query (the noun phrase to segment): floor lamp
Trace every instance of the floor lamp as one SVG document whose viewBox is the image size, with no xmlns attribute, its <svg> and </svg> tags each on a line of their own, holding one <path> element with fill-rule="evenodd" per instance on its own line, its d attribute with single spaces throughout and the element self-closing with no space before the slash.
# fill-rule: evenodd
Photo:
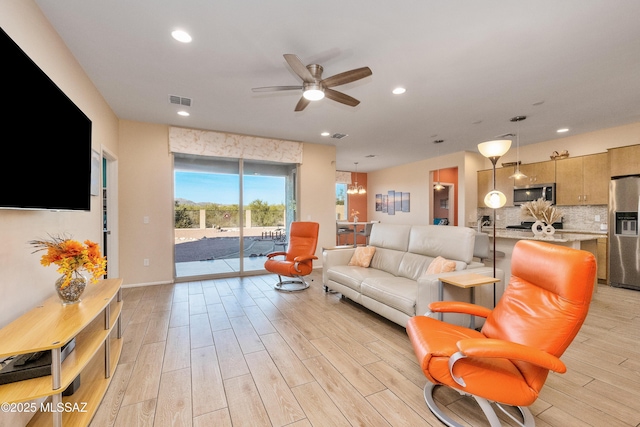
<svg viewBox="0 0 640 427">
<path fill-rule="evenodd" d="M 496 278 L 496 209 L 503 207 L 506 202 L 506 196 L 501 192 L 496 189 L 496 166 L 498 159 L 508 151 L 511 145 L 512 140 L 494 140 L 478 144 L 478 149 L 482 155 L 490 160 L 493 167 L 493 189 L 484 197 L 484 204 L 493 210 L 493 277 Z M 496 285 L 494 282 L 493 290 L 494 308 L 496 304 Z"/>
</svg>

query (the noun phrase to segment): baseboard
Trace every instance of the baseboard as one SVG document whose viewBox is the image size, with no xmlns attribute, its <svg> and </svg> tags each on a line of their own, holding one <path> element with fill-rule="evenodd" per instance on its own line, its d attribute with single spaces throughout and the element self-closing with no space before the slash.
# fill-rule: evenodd
<svg viewBox="0 0 640 427">
<path fill-rule="evenodd" d="M 122 285 L 122 288 L 130 288 L 139 287 L 152 286 L 169 284 L 173 284 L 175 282 L 171 281 L 162 281 L 160 282 L 151 282 L 132 284 L 128 284 Z"/>
</svg>

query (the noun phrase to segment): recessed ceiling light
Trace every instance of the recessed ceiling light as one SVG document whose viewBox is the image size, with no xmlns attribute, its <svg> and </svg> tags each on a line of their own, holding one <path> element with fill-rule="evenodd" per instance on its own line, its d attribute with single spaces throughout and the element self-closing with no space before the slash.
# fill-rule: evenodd
<svg viewBox="0 0 640 427">
<path fill-rule="evenodd" d="M 183 43 L 188 43 L 192 41 L 192 37 L 186 32 L 182 30 L 176 30 L 171 33 L 171 34 L 174 39 Z"/>
<path fill-rule="evenodd" d="M 321 136 L 329 136 L 330 134 L 330 132 L 325 132 L 327 131 L 323 132 L 322 131 Z"/>
<path fill-rule="evenodd" d="M 402 87 L 398 87 L 394 89 L 393 89 L 392 93 L 398 95 L 398 94 L 402 94 L 406 92 L 406 89 Z"/>
<path fill-rule="evenodd" d="M 569 131 L 569 129 L 567 128 L 562 128 L 560 129 L 559 130 L 558 128 L 557 133 L 564 133 Z"/>
<path fill-rule="evenodd" d="M 182 110 L 177 112 L 178 115 L 186 117 L 191 115 L 186 111 Z"/>
</svg>

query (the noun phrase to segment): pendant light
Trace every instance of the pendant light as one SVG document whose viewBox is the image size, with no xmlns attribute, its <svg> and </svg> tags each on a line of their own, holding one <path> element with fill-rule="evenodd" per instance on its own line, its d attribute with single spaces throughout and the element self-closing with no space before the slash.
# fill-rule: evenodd
<svg viewBox="0 0 640 427">
<path fill-rule="evenodd" d="M 439 191 L 440 191 L 446 188 L 440 183 L 440 169 L 438 169 L 437 172 L 437 178 L 438 176 L 437 183 L 433 186 L 434 190 Z M 433 143 L 435 144 L 439 144 L 445 141 L 443 140 L 434 140 Z M 439 150 L 438 148 L 437 156 L 439 156 Z"/>
<path fill-rule="evenodd" d="M 355 168 L 355 180 L 353 185 L 349 186 L 347 190 L 347 194 L 366 194 L 366 190 L 362 185 L 358 185 L 357 176 L 358 178 L 357 172 L 357 168 L 358 162 L 354 162 Z"/>
<path fill-rule="evenodd" d="M 520 163 L 519 156 L 519 122 L 525 120 L 527 116 L 516 116 L 510 119 L 511 122 L 518 122 L 517 129 L 516 138 L 517 144 L 517 148 L 516 155 L 517 153 L 516 162 L 516 169 L 514 173 L 508 178 L 512 179 L 516 179 L 516 180 L 528 177 L 520 171 L 519 167 Z"/>
</svg>

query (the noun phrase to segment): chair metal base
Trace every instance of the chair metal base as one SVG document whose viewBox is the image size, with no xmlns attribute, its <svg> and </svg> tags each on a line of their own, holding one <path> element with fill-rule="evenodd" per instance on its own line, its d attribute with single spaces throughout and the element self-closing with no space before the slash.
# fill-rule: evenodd
<svg viewBox="0 0 640 427">
<path fill-rule="evenodd" d="M 437 418 L 446 425 L 450 427 L 464 427 L 445 414 L 437 405 L 433 397 L 433 393 L 436 387 L 441 386 L 428 382 L 424 388 L 424 397 L 428 407 Z M 502 426 L 496 413 L 492 406 L 491 402 L 484 398 L 455 390 L 461 394 L 470 396 L 474 398 L 484 413 L 491 427 L 500 427 Z M 523 427 L 535 427 L 535 421 L 532 414 L 527 407 L 520 406 L 516 407 L 519 411 L 523 421 L 518 420 L 506 411 L 501 405 L 494 402 L 496 406 L 516 423 Z"/>
<path fill-rule="evenodd" d="M 274 285 L 274 289 L 279 291 L 288 292 L 295 292 L 304 290 L 309 288 L 309 284 L 306 282 L 302 276 L 297 276 L 288 280 L 282 280 L 282 276 L 278 275 L 279 281 Z"/>
</svg>

